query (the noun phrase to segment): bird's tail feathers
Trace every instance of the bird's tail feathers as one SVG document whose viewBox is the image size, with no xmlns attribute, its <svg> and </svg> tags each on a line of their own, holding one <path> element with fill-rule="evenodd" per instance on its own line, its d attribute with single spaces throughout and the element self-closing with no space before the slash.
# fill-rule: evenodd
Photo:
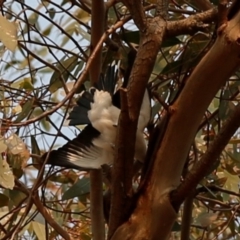
<svg viewBox="0 0 240 240">
<path fill-rule="evenodd" d="M 115 61 L 107 68 L 105 75 L 101 75 L 99 80 L 95 85 L 95 86 L 91 88 L 87 91 L 83 91 L 80 95 L 79 99 L 77 100 L 77 104 L 70 113 L 68 118 L 70 121 L 69 120 L 69 125 L 73 126 L 78 125 L 89 124 L 90 122 L 89 118 L 88 117 L 88 112 L 91 108 L 91 104 L 97 100 L 94 98 L 96 90 L 101 91 L 101 90 L 110 94 L 110 96 L 113 96 L 116 86 L 118 79 L 118 66 Z"/>
<path fill-rule="evenodd" d="M 45 153 L 42 157 L 42 161 L 44 161 L 48 154 L 48 159 L 47 164 L 55 166 L 78 169 L 82 170 L 99 169 L 102 165 L 107 164 L 111 164 L 113 160 L 113 157 L 106 158 L 104 151 L 104 149 L 100 148 L 94 144 L 94 139 L 98 138 L 100 134 L 96 129 L 91 126 L 93 125 L 89 125 L 83 129 L 78 136 L 74 139 L 70 141 L 60 148 L 56 150 L 52 150 L 49 154 Z"/>
<path fill-rule="evenodd" d="M 118 64 L 114 60 L 113 63 L 109 66 L 108 67 L 106 72 L 105 75 L 101 75 L 99 80 L 95 85 L 95 86 L 98 90 L 102 90 L 108 92 L 112 97 L 115 92 L 116 85 L 118 80 Z"/>
</svg>

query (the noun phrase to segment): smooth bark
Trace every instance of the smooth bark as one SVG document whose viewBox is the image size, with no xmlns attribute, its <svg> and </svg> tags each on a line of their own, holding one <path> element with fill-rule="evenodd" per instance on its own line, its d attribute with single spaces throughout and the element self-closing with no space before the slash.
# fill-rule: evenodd
<svg viewBox="0 0 240 240">
<path fill-rule="evenodd" d="M 105 240 L 105 225 L 103 209 L 103 188 L 102 169 L 98 170 L 90 170 L 90 198 L 91 206 L 90 204 L 91 222 L 93 240 Z M 92 12 L 91 16 L 92 18 L 91 41 L 91 53 L 99 42 L 104 32 L 104 23 L 105 9 L 103 0 L 92 0 Z M 89 71 L 90 77 L 91 85 L 94 85 L 99 79 L 101 71 L 102 63 L 102 46 L 94 57 L 92 64 Z"/>
<path fill-rule="evenodd" d="M 168 239 L 173 224 L 176 218 L 177 214 L 170 201 L 169 194 L 180 185 L 180 179 L 184 164 L 189 150 L 203 116 L 204 112 L 217 92 L 228 79 L 240 64 L 240 26 L 239 28 L 240 17 L 239 12 L 227 25 L 223 25 L 219 27 L 217 40 L 207 54 L 205 55 L 189 77 L 183 90 L 178 98 L 170 108 L 171 116 L 160 148 L 157 155 L 147 186 L 138 200 L 137 206 L 135 210 L 128 221 L 121 226 L 115 233 L 112 239 L 129 239 L 133 240 L 138 239 Z"/>
</svg>

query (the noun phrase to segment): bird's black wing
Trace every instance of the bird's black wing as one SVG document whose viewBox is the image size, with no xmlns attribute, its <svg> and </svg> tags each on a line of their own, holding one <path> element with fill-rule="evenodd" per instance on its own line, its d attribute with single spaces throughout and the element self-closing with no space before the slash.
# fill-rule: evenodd
<svg viewBox="0 0 240 240">
<path fill-rule="evenodd" d="M 70 141 L 60 148 L 56 150 L 52 150 L 49 154 L 47 164 L 50 164 L 54 166 L 59 166 L 69 168 L 73 168 L 83 170 L 96 169 L 101 168 L 102 165 L 105 164 L 105 160 L 101 158 L 102 154 L 102 149 L 97 147 L 92 143 L 93 139 L 99 137 L 100 133 L 91 125 L 86 126 L 76 138 Z M 43 162 L 49 153 L 45 153 L 42 157 Z"/>
<path fill-rule="evenodd" d="M 72 126 L 87 124 L 90 124 L 90 122 L 88 118 L 88 112 L 91 108 L 91 104 L 93 101 L 93 96 L 94 96 L 91 92 L 85 91 L 83 92 L 82 92 L 77 102 L 77 104 L 70 113 L 68 119 L 70 120 L 69 125 Z"/>
</svg>

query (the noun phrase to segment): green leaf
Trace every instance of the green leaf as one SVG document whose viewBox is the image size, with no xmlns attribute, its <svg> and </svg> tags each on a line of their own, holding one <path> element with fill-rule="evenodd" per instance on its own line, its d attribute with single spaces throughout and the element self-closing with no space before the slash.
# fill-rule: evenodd
<svg viewBox="0 0 240 240">
<path fill-rule="evenodd" d="M 76 69 L 73 74 L 73 76 L 77 77 L 75 78 L 79 77 L 81 71 L 85 62 L 83 61 L 81 61 L 78 65 Z"/>
<path fill-rule="evenodd" d="M 108 24 L 110 25 L 114 25 L 118 19 L 118 16 L 117 18 L 116 13 L 117 3 L 115 3 L 114 7 L 110 7 L 107 12 L 108 12 Z"/>
<path fill-rule="evenodd" d="M 222 99 L 224 100 L 221 100 L 219 108 L 219 116 L 221 120 L 226 120 L 229 116 L 229 115 L 232 111 L 233 105 L 232 107 L 232 103 L 233 102 L 229 101 L 231 94 L 232 93 L 228 90 L 225 90 L 222 96 Z"/>
<path fill-rule="evenodd" d="M 151 113 L 151 119 L 154 119 L 155 115 L 159 113 L 159 111 L 161 108 L 161 104 L 157 102 L 152 108 Z"/>
<path fill-rule="evenodd" d="M 227 219 L 231 219 L 231 220 L 228 226 L 229 226 L 229 228 L 231 231 L 231 238 L 228 239 L 231 239 L 232 237 L 232 240 L 234 235 L 235 237 L 236 233 L 236 227 L 235 220 L 236 219 L 232 218 L 231 213 L 230 214 L 226 214 Z M 239 237 L 239 234 L 238 235 Z"/>
<path fill-rule="evenodd" d="M 32 14 L 28 16 L 28 24 L 25 24 L 24 26 L 23 33 L 28 33 L 29 31 L 29 27 L 30 25 L 34 26 L 37 22 L 40 15 L 34 12 L 33 14 L 32 12 Z"/>
<path fill-rule="evenodd" d="M 91 240 L 92 238 L 90 236 L 83 232 L 84 233 L 80 233 L 80 236 L 82 240 Z"/>
<path fill-rule="evenodd" d="M 35 233 L 37 237 L 37 238 L 42 240 L 46 239 L 46 236 L 45 225 L 42 224 L 35 221 L 33 221 L 31 222 L 33 230 Z"/>
<path fill-rule="evenodd" d="M 43 29 L 42 35 L 47 36 L 49 36 L 52 30 L 52 26 L 50 24 L 44 31 Z M 47 49 L 42 49 L 42 51 L 45 51 Z M 42 70 L 43 69 L 39 70 L 42 71 Z"/>
<path fill-rule="evenodd" d="M 229 173 L 226 171 L 224 171 L 224 174 L 226 178 L 227 176 L 227 180 L 224 186 L 226 189 L 231 191 L 236 192 L 238 193 L 239 189 L 239 179 L 238 175 L 233 175 Z"/>
<path fill-rule="evenodd" d="M 70 180 L 67 176 L 63 175 L 52 175 L 49 179 L 50 181 L 59 183 L 64 184 L 66 184 L 70 182 Z"/>
<path fill-rule="evenodd" d="M 33 105 L 33 100 L 27 100 L 23 106 L 22 108 L 22 112 L 19 114 L 14 122 L 17 123 L 21 121 L 27 117 L 30 113 L 32 109 Z"/>
<path fill-rule="evenodd" d="M 41 155 L 40 149 L 37 142 L 35 138 L 35 136 L 31 135 L 31 142 L 32 154 Z M 34 164 L 38 163 L 39 162 L 38 158 L 32 157 L 32 160 Z"/>
<path fill-rule="evenodd" d="M 34 87 L 30 79 L 28 78 L 24 78 L 24 79 L 20 84 L 20 88 L 30 91 L 34 90 Z"/>
<path fill-rule="evenodd" d="M 62 199 L 62 200 L 66 200 L 86 194 L 90 192 L 90 182 L 89 178 L 86 178 L 86 177 L 79 180 L 63 194 Z"/>
<path fill-rule="evenodd" d="M 50 18 L 52 19 L 56 16 L 55 15 L 56 12 L 54 8 L 51 8 L 48 10 Z"/>
<path fill-rule="evenodd" d="M 129 32 L 124 32 L 124 34 L 121 34 L 120 37 L 121 37 L 127 42 L 136 43 L 134 44 L 139 44 L 140 38 L 140 36 L 139 31 L 127 31 Z"/>
<path fill-rule="evenodd" d="M 161 72 L 161 74 L 168 74 L 173 73 L 179 70 L 179 68 L 183 65 L 183 61 L 181 60 L 176 60 L 178 61 L 174 61 L 167 64 L 166 67 L 163 68 Z"/>
<path fill-rule="evenodd" d="M 78 176 L 75 171 L 71 170 L 70 169 L 66 175 L 65 174 L 61 174 L 53 175 L 48 179 L 51 181 L 56 182 L 64 184 L 71 183 L 75 182 L 78 178 Z"/>
<path fill-rule="evenodd" d="M 72 27 L 71 25 L 70 27 L 69 25 L 68 30 L 67 32 L 72 35 L 74 32 L 80 35 L 83 38 L 80 40 L 85 40 L 89 42 L 91 41 L 91 37 L 90 33 L 86 30 L 80 27 L 80 25 L 77 25 L 77 28 L 76 25 L 73 21 Z"/>
<path fill-rule="evenodd" d="M 9 197 L 4 194 L 0 193 L 0 207 L 8 206 L 9 201 Z"/>
<path fill-rule="evenodd" d="M 181 225 L 177 222 L 175 221 L 171 231 L 177 231 L 177 232 L 181 231 Z"/>
<path fill-rule="evenodd" d="M 12 171 L 14 175 L 17 179 L 19 179 L 23 176 L 23 172 L 24 173 L 22 169 L 18 168 L 16 168 L 12 167 Z"/>
<path fill-rule="evenodd" d="M 192 68 L 195 67 L 202 57 L 203 53 L 203 49 L 205 48 L 209 41 L 209 39 L 205 34 L 201 33 L 196 33 L 184 46 L 184 51 L 180 51 L 183 52 L 179 55 L 178 60 L 174 60 L 167 64 L 165 68 L 161 71 L 162 74 L 177 73 L 188 71 Z M 182 50 L 178 48 L 175 48 L 174 50 L 175 54 L 176 52 Z"/>
<path fill-rule="evenodd" d="M 75 67 L 77 63 L 77 59 L 79 59 L 75 56 L 73 56 L 69 58 L 65 60 L 64 61 L 65 57 L 57 64 L 57 67 L 58 71 L 55 71 L 52 75 L 51 79 L 50 80 L 49 90 L 52 94 L 53 93 L 63 86 L 62 83 L 62 81 L 63 79 L 63 81 L 67 82 L 70 73 Z M 62 78 L 62 79 L 61 81 L 61 76 Z"/>
<path fill-rule="evenodd" d="M 161 46 L 162 48 L 166 47 L 170 47 L 175 45 L 180 44 L 183 42 L 181 41 L 176 37 L 172 37 L 170 38 L 169 38 L 163 41 L 162 45 Z"/>
<path fill-rule="evenodd" d="M 46 120 L 46 118 L 44 118 L 40 120 L 40 122 L 42 125 L 43 129 L 47 131 L 48 133 L 50 131 L 51 125 L 49 122 L 49 121 Z"/>
<path fill-rule="evenodd" d="M 8 225 L 7 226 L 7 231 L 9 231 L 13 228 L 11 227 L 14 227 L 17 220 L 21 218 L 20 217 L 21 213 L 20 214 L 21 209 L 19 208 L 17 208 L 16 211 L 14 211 L 10 219 L 10 221 Z"/>
<path fill-rule="evenodd" d="M 10 199 L 14 206 L 18 206 L 18 204 L 24 200 L 27 196 L 23 193 L 21 191 L 15 190 L 9 190 L 8 195 L 9 195 L 9 199 Z"/>
<path fill-rule="evenodd" d="M 126 42 L 130 42 L 132 43 L 139 44 L 140 38 L 140 36 L 139 31 L 127 31 L 129 32 L 125 32 L 125 33 L 120 35 Z M 165 40 L 164 40 L 161 46 L 162 48 L 167 47 L 173 46 L 179 44 L 183 43 L 177 38 L 175 37 L 171 37 L 173 38 L 169 38 Z"/>
<path fill-rule="evenodd" d="M 200 226 L 206 227 L 210 225 L 212 223 L 217 220 L 219 214 L 217 213 L 207 212 L 204 212 L 200 213 L 196 219 L 195 218 L 196 223 L 202 225 Z"/>
<path fill-rule="evenodd" d="M 82 9 L 78 9 L 76 12 L 76 15 L 77 19 L 81 20 L 82 22 L 87 23 L 91 20 L 91 15 L 89 13 Z"/>
</svg>

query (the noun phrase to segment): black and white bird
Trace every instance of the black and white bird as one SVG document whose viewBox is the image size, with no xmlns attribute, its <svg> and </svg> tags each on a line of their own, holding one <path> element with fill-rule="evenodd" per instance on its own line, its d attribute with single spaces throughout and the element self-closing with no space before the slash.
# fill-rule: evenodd
<svg viewBox="0 0 240 240">
<path fill-rule="evenodd" d="M 56 150 L 52 150 L 49 154 L 47 164 L 83 170 L 98 169 L 105 164 L 111 165 L 114 160 L 114 149 L 117 130 L 118 120 L 120 113 L 120 97 L 119 90 L 115 91 L 119 75 L 115 65 L 109 66 L 105 75 L 101 77 L 96 86 L 91 88 L 87 91 L 82 92 L 77 102 L 77 104 L 69 115 L 69 125 L 73 126 L 86 124 L 86 126 L 77 137 L 70 141 L 60 148 Z M 151 113 L 150 99 L 148 91 L 146 89 L 140 112 L 136 136 L 135 153 L 135 159 L 143 163 L 146 153 L 146 144 L 143 133 L 150 119 Z M 126 78 L 123 82 L 122 87 L 126 87 Z M 47 153 L 42 156 L 42 159 L 46 159 Z"/>
</svg>

